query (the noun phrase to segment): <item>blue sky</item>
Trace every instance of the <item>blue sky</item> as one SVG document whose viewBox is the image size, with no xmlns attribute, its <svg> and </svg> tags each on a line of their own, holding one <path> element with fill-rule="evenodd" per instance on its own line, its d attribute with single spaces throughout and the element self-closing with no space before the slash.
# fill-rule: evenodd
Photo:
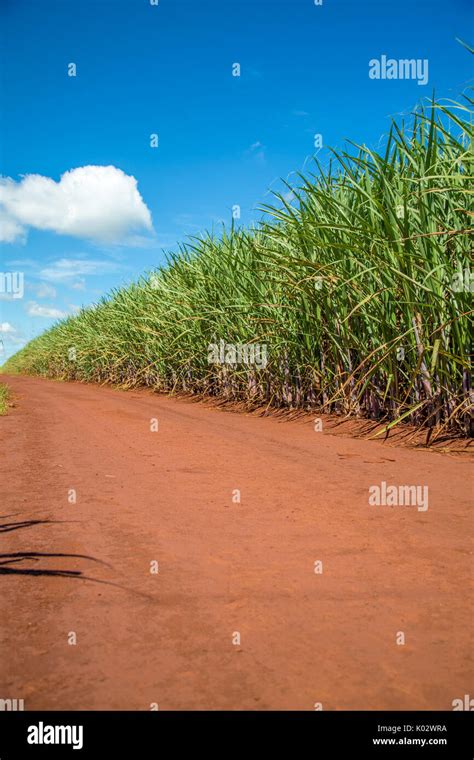
<svg viewBox="0 0 474 760">
<path fill-rule="evenodd" d="M 454 38 L 468 39 L 473 20 L 468 0 L 375 1 L 327 0 L 316 6 L 313 0 L 159 0 L 157 7 L 146 0 L 0 0 L 1 72 L 0 174 L 7 179 L 0 188 L 0 218 L 4 231 L 0 252 L 0 273 L 23 272 L 25 293 L 21 299 L 0 291 L 0 323 L 5 357 L 53 323 L 58 316 L 94 302 L 113 287 L 124 284 L 164 261 L 163 248 L 172 250 L 181 239 L 230 220 L 233 205 L 240 205 L 243 225 L 259 218 L 258 205 L 270 201 L 269 188 L 279 189 L 278 179 L 300 170 L 315 152 L 314 134 L 323 135 L 319 158 L 325 161 L 328 146 L 343 147 L 345 137 L 375 146 L 387 130 L 389 115 L 408 114 L 421 99 L 432 96 L 457 98 L 471 78 L 470 57 Z M 416 79 L 370 79 L 368 62 L 382 57 L 428 59 L 429 83 L 420 86 Z M 93 169 L 75 172 L 57 186 L 63 174 L 84 167 L 116 167 L 109 174 Z M 158 134 L 158 148 L 150 147 L 151 134 Z M 68 64 L 76 64 L 76 77 L 68 76 Z M 234 63 L 240 63 L 240 77 L 231 75 Z M 26 174 L 44 178 L 26 182 Z"/>
</svg>

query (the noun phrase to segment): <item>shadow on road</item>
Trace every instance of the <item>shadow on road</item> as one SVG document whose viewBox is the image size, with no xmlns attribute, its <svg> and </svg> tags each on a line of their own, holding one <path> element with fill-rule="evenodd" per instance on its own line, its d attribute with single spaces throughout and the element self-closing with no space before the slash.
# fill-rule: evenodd
<svg viewBox="0 0 474 760">
<path fill-rule="evenodd" d="M 49 552 L 19 551 L 8 553 L 0 553 L 0 575 L 45 576 L 79 579 L 115 587 L 151 599 L 155 599 L 151 595 L 131 589 L 119 583 L 86 575 L 82 570 L 76 570 L 33 567 L 11 567 L 21 563 L 35 563 L 46 558 L 64 558 L 94 562 L 113 570 L 113 565 L 89 555 L 60 552 Z M 26 520 L 8 523 L 0 523 L 0 533 L 4 533 L 38 525 L 69 522 L 77 522 L 79 521 L 39 520 Z"/>
</svg>

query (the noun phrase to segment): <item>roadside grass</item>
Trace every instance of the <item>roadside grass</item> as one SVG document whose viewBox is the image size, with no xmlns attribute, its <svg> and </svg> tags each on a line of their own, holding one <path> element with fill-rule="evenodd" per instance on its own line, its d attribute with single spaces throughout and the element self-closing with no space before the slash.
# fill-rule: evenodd
<svg viewBox="0 0 474 760">
<path fill-rule="evenodd" d="M 10 396 L 9 388 L 4 384 L 0 382 L 0 416 L 6 414 L 8 409 L 8 404 Z"/>
</svg>

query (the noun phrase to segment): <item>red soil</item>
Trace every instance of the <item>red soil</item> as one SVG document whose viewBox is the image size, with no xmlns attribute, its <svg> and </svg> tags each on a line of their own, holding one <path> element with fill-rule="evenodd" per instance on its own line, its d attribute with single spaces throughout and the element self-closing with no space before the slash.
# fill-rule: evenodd
<svg viewBox="0 0 474 760">
<path fill-rule="evenodd" d="M 452 700 L 473 692 L 472 613 L 468 600 L 472 554 L 471 463 L 466 459 L 315 432 L 312 424 L 228 413 L 145 392 L 124 392 L 92 386 L 27 378 L 2 378 L 13 388 L 17 404 L 0 422 L 0 589 L 1 630 L 0 698 L 25 699 L 25 709 L 150 709 L 151 702 L 163 709 L 311 709 L 320 702 L 324 709 L 452 709 Z M 429 486 L 429 508 L 368 506 L 368 488 L 381 483 Z M 51 569 L 83 572 L 80 578 L 1 572 Z M 78 557 L 4 557 L 21 551 L 85 555 L 109 564 Z M 159 432 L 150 432 L 150 418 L 159 418 Z M 68 489 L 77 491 L 77 504 L 68 503 Z M 241 503 L 233 502 L 233 489 L 241 489 Z M 68 645 L 69 632 L 76 632 L 77 645 Z M 149 573 L 152 561 L 159 562 L 159 574 Z M 397 633 L 404 632 L 405 645 L 397 644 Z M 315 573 L 316 561 L 322 561 L 323 573 Z"/>
</svg>

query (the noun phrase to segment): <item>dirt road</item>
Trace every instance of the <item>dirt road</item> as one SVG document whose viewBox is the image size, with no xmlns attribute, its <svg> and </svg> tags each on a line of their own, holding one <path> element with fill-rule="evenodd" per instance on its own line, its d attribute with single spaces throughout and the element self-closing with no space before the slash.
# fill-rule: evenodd
<svg viewBox="0 0 474 760">
<path fill-rule="evenodd" d="M 312 422 L 288 422 L 231 413 L 157 395 L 27 378 L 10 378 L 17 405 L 0 423 L 0 615 L 0 698 L 25 699 L 25 709 L 151 709 L 272 709 L 385 709 L 451 709 L 452 701 L 473 692 L 472 613 L 467 601 L 472 556 L 471 465 L 464 459 L 315 432 Z M 429 486 L 429 506 L 369 506 L 369 487 L 382 484 Z"/>
</svg>

